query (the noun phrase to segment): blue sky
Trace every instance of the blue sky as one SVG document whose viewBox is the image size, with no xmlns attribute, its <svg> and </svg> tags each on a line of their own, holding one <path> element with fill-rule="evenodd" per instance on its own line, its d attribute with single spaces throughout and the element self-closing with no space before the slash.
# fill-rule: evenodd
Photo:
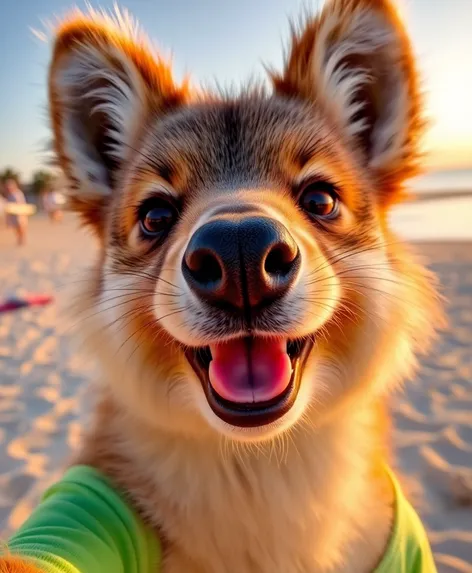
<svg viewBox="0 0 472 573">
<path fill-rule="evenodd" d="M 189 71 L 196 80 L 212 81 L 216 79 L 225 84 L 263 73 L 262 61 L 280 65 L 282 58 L 282 47 L 288 32 L 288 16 L 297 16 L 303 6 L 316 8 L 320 0 L 124 0 L 119 4 L 128 8 L 165 53 L 172 53 L 177 76 Z M 428 95 L 428 111 L 434 122 L 427 141 L 432 161 L 437 166 L 472 165 L 472 35 L 469 30 L 472 19 L 472 0 L 398 0 L 406 18 L 419 57 Z M 75 3 L 65 0 L 2 0 L 0 27 L 0 74 L 1 80 L 0 101 L 0 168 L 10 165 L 20 170 L 25 179 L 44 162 L 42 149 L 49 136 L 46 115 L 46 77 L 50 46 L 34 36 L 29 28 L 42 28 L 41 21 L 63 13 Z M 114 1 L 104 0 L 100 2 L 90 1 L 93 6 L 111 7 Z M 82 0 L 74 4 L 84 7 Z"/>
</svg>

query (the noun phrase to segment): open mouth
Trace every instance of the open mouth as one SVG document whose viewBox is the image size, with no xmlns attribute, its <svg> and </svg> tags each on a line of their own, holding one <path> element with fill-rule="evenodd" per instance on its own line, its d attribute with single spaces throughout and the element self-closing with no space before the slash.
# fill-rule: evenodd
<svg viewBox="0 0 472 573">
<path fill-rule="evenodd" d="M 247 427 L 256 427 L 270 424 L 283 416 L 293 406 L 299 390 L 303 369 L 313 345 L 311 338 L 293 340 L 259 337 L 240 338 L 204 347 L 187 349 L 186 354 L 187 359 L 199 378 L 209 404 L 215 414 L 224 421 L 234 426 Z"/>
</svg>

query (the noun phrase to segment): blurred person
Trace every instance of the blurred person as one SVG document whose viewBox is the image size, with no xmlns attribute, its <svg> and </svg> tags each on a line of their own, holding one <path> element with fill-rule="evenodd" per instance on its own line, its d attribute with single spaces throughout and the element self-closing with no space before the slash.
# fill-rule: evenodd
<svg viewBox="0 0 472 573">
<path fill-rule="evenodd" d="M 9 212 L 7 205 L 7 211 L 6 220 L 7 226 L 12 228 L 16 236 L 18 246 L 24 245 L 26 241 L 26 237 L 28 222 L 27 217 L 25 214 L 13 212 Z M 27 202 L 24 194 L 15 179 L 9 177 L 4 184 L 6 204 L 26 205 Z"/>
<path fill-rule="evenodd" d="M 4 199 L 1 189 L 0 191 L 0 226 L 2 226 L 6 224 L 6 202 L 5 197 Z"/>
<path fill-rule="evenodd" d="M 60 222 L 63 217 L 62 205 L 63 203 L 62 196 L 60 193 L 49 187 L 47 187 L 44 192 L 42 196 L 43 207 L 47 214 L 51 222 Z"/>
</svg>

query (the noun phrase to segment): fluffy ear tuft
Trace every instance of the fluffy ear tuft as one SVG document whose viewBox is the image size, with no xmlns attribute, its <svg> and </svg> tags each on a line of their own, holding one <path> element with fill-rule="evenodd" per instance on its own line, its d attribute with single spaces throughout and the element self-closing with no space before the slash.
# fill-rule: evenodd
<svg viewBox="0 0 472 573">
<path fill-rule="evenodd" d="M 277 93 L 320 103 L 332 122 L 341 130 L 341 134 L 360 155 L 376 177 L 382 192 L 381 200 L 386 204 L 396 201 L 402 181 L 418 172 L 420 140 L 425 124 L 422 114 L 422 103 L 412 49 L 403 24 L 390 0 L 328 0 L 319 16 L 307 20 L 301 30 L 293 29 L 292 42 L 283 74 L 272 76 Z"/>
<path fill-rule="evenodd" d="M 118 183 L 122 169 L 133 155 L 147 122 L 184 102 L 187 95 L 186 86 L 176 87 L 173 81 L 170 68 L 160 59 L 155 57 L 131 18 L 125 13 L 117 12 L 114 17 L 91 10 L 87 15 L 76 11 L 58 25 L 49 77 L 49 93 L 50 111 L 54 135 L 54 147 L 60 163 L 70 183 L 70 201 L 72 208 L 80 212 L 88 222 L 98 225 L 109 196 Z"/>
</svg>

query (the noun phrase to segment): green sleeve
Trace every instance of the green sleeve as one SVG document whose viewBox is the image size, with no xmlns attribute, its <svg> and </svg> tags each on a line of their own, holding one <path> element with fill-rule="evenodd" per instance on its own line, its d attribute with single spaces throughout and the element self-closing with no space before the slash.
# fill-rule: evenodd
<svg viewBox="0 0 472 573">
<path fill-rule="evenodd" d="M 387 549 L 379 566 L 375 569 L 375 573 L 437 573 L 433 556 L 426 532 L 417 513 L 405 497 L 395 477 L 391 471 L 387 470 L 391 480 L 395 494 L 395 517 L 391 537 Z"/>
<path fill-rule="evenodd" d="M 77 466 L 70 469 L 61 480 L 47 491 L 41 503 L 8 543 L 8 552 L 30 559 L 38 567 L 48 573 L 158 573 L 160 560 L 160 547 L 156 535 L 146 528 L 122 497 L 116 492 L 106 478 L 93 468 L 85 466 Z"/>
</svg>

